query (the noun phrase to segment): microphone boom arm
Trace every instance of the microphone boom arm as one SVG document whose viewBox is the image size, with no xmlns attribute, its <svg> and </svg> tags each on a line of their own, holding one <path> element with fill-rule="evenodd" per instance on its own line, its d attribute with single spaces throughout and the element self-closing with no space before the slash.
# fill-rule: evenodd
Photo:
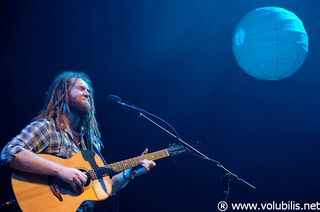
<svg viewBox="0 0 320 212">
<path fill-rule="evenodd" d="M 156 122 L 151 119 L 147 116 L 142 113 L 144 112 L 150 115 L 154 116 L 158 118 L 158 117 L 144 110 L 140 111 L 139 110 L 138 116 L 141 117 L 142 117 L 158 127 L 165 132 L 176 139 L 184 145 L 187 149 L 190 152 L 194 155 L 206 160 L 208 160 L 215 163 L 217 167 L 221 169 L 224 173 L 224 176 L 229 176 L 231 180 L 232 179 L 235 179 L 247 186 L 254 191 L 256 190 L 256 187 L 251 184 L 243 179 L 238 177 L 237 175 L 233 173 L 229 170 L 224 167 L 221 163 L 215 160 L 210 158 L 186 142 L 180 138 L 180 136 L 174 134 Z M 174 129 L 172 126 L 167 123 L 168 125 Z M 195 152 L 196 154 L 192 153 Z M 227 198 L 228 194 L 226 197 Z"/>
</svg>

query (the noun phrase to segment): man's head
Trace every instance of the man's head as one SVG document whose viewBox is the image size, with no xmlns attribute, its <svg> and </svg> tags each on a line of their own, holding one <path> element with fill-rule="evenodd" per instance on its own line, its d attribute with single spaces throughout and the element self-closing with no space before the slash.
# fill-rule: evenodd
<svg viewBox="0 0 320 212">
<path fill-rule="evenodd" d="M 85 73 L 81 72 L 70 71 L 66 71 L 56 76 L 52 83 L 47 92 L 47 97 L 44 108 L 35 119 L 44 118 L 50 118 L 54 120 L 59 127 L 65 125 L 64 121 L 61 115 L 67 112 L 71 112 L 82 117 L 82 126 L 85 128 L 87 140 L 89 140 L 89 144 L 94 145 L 98 148 L 102 145 L 100 139 L 100 134 L 95 117 L 95 109 L 93 95 L 93 89 L 91 81 L 89 77 Z"/>
<path fill-rule="evenodd" d="M 45 105 L 47 113 L 46 115 L 52 118 L 56 118 L 56 116 L 67 111 L 69 111 L 79 115 L 94 115 L 95 110 L 94 106 L 93 95 L 93 90 L 91 81 L 89 76 L 82 72 L 66 71 L 56 76 L 52 83 L 47 92 L 47 99 Z M 54 112 L 59 112 L 55 114 L 51 114 Z"/>
<path fill-rule="evenodd" d="M 90 90 L 88 85 L 83 79 L 79 78 L 72 78 L 71 81 L 71 86 L 68 93 L 68 105 L 71 112 L 78 115 L 82 115 L 88 113 L 91 107 L 90 98 L 91 100 L 91 93 L 90 95 L 91 90 Z"/>
</svg>

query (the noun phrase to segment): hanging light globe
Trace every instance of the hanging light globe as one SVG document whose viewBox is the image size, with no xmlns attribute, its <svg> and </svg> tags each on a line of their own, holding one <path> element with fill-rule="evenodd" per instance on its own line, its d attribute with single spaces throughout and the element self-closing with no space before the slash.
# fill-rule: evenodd
<svg viewBox="0 0 320 212">
<path fill-rule="evenodd" d="M 267 80 L 278 80 L 286 78 L 290 76 L 298 70 L 304 62 L 308 52 L 308 36 L 302 22 L 294 13 L 283 8 L 275 7 L 262 7 L 254 10 L 247 14 L 239 23 L 234 31 L 233 40 L 233 52 L 239 66 L 248 74 L 258 79 Z"/>
</svg>

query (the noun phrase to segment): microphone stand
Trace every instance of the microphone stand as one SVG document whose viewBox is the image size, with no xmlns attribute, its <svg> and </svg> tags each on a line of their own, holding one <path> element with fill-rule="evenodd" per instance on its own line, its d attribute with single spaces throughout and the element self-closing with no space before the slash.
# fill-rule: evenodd
<svg viewBox="0 0 320 212">
<path fill-rule="evenodd" d="M 248 187 L 254 191 L 256 190 L 256 187 L 251 184 L 230 171 L 230 170 L 226 169 L 221 163 L 215 160 L 210 158 L 180 138 L 180 136 L 174 134 L 144 114 L 145 113 L 158 119 L 159 119 L 170 126 L 173 130 L 177 133 L 172 126 L 162 119 L 158 117 L 153 114 L 146 111 L 142 109 L 138 109 L 140 110 L 137 110 L 139 118 L 140 117 L 142 117 L 150 122 L 168 134 L 176 139 L 184 145 L 189 152 L 190 152 L 194 155 L 206 160 L 208 160 L 216 164 L 217 167 L 224 173 L 223 176 L 223 180 L 225 188 L 226 189 L 222 192 L 224 197 L 224 200 L 227 201 L 229 195 L 230 189 L 230 183 L 233 179 L 238 181 Z M 194 151 L 196 154 L 193 153 Z"/>
</svg>

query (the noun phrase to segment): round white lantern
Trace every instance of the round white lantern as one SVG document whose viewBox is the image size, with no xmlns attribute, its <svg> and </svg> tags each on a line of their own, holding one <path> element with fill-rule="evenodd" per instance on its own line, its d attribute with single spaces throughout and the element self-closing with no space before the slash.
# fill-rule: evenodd
<svg viewBox="0 0 320 212">
<path fill-rule="evenodd" d="M 233 36 L 233 51 L 238 65 L 248 74 L 256 78 L 266 80 L 279 80 L 290 76 L 298 70 L 305 60 L 308 50 L 308 36 L 301 20 L 293 13 L 285 9 L 277 7 L 264 7 L 253 10 L 244 17 L 237 26 Z"/>
</svg>

